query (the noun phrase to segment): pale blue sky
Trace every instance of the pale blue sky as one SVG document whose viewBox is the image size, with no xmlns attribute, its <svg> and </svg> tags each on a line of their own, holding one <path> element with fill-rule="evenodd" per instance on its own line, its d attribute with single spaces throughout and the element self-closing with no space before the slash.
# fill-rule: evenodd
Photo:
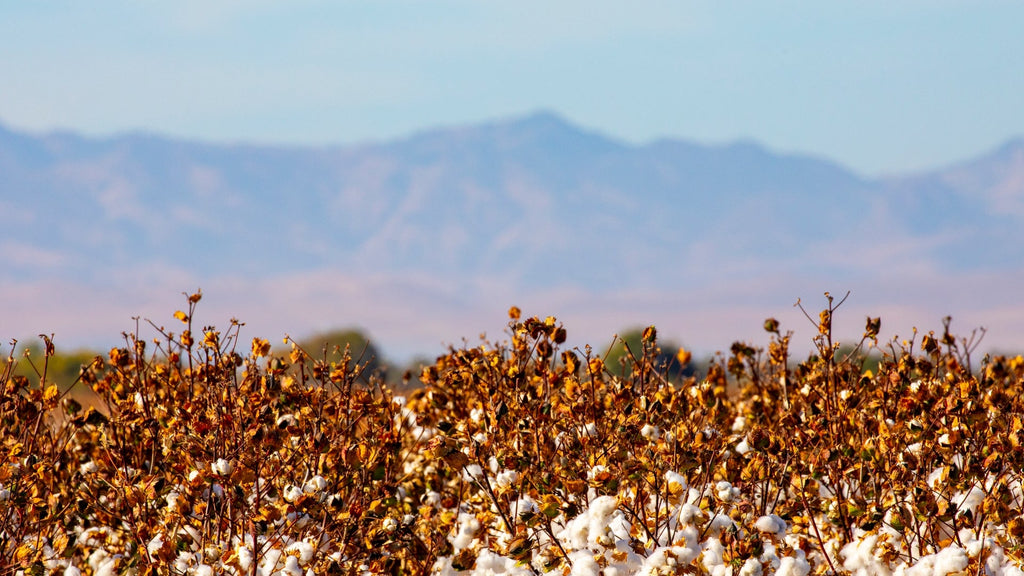
<svg viewBox="0 0 1024 576">
<path fill-rule="evenodd" d="M 668 136 L 712 143 L 752 138 L 778 151 L 797 151 L 830 157 L 866 175 L 933 167 L 984 152 L 1024 132 L 1024 2 L 696 2 L 514 1 L 359 2 L 298 0 L 46 1 L 0 0 L 0 123 L 35 132 L 63 127 L 95 135 L 141 130 L 208 140 L 322 144 L 387 139 L 435 126 L 467 124 L 550 109 L 581 125 L 637 143 Z"/>
</svg>

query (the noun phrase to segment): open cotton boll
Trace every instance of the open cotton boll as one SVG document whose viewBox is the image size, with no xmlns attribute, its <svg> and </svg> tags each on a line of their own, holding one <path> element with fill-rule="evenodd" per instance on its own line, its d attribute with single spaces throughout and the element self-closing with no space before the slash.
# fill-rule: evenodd
<svg viewBox="0 0 1024 576">
<path fill-rule="evenodd" d="M 680 566 L 689 565 L 700 553 L 688 547 L 673 546 L 669 547 L 658 547 L 646 558 L 637 576 L 655 576 L 662 573 L 667 570 L 670 573 L 675 573 L 675 569 Z"/>
<path fill-rule="evenodd" d="M 303 492 L 310 494 L 320 493 L 326 489 L 328 484 L 327 480 L 320 475 L 316 475 L 305 482 L 303 486 Z"/>
<path fill-rule="evenodd" d="M 531 572 L 527 569 L 521 566 L 513 559 L 502 556 L 493 552 L 488 549 L 483 549 L 477 557 L 475 568 L 472 573 L 475 576 L 493 576 L 497 575 L 520 576 L 531 576 Z"/>
<path fill-rule="evenodd" d="M 604 546 L 612 543 L 608 534 L 610 530 L 609 525 L 618 505 L 617 498 L 610 496 L 601 496 L 594 499 L 587 509 L 567 523 L 564 529 L 556 534 L 557 538 L 571 548 L 577 550 L 585 549 L 592 544 Z"/>
<path fill-rule="evenodd" d="M 880 558 L 875 555 L 875 549 L 879 538 L 878 534 L 868 534 L 860 533 L 855 540 L 847 544 L 840 550 L 839 554 L 843 559 L 843 567 L 852 573 L 852 576 L 888 576 L 890 572 L 888 566 L 882 563 Z"/>
<path fill-rule="evenodd" d="M 602 571 L 592 552 L 588 550 L 578 550 L 568 555 L 572 566 L 569 576 L 601 576 Z"/>
<path fill-rule="evenodd" d="M 779 565 L 775 572 L 775 576 L 808 576 L 811 569 L 809 562 L 807 561 L 803 550 L 797 549 L 794 556 L 790 557 L 785 557 L 780 560 Z M 883 572 L 878 575 L 882 576 Z"/>
<path fill-rule="evenodd" d="M 756 558 L 748 558 L 738 572 L 738 576 L 762 576 L 763 570 L 761 563 Z"/>
<path fill-rule="evenodd" d="M 755 522 L 755 528 L 761 532 L 773 534 L 780 539 L 784 538 L 787 528 L 786 522 L 780 517 L 774 514 L 762 516 Z"/>
<path fill-rule="evenodd" d="M 731 502 L 739 497 L 741 494 L 740 490 L 734 487 L 730 482 L 722 480 L 718 482 L 715 487 L 716 491 L 716 495 L 722 502 Z"/>
<path fill-rule="evenodd" d="M 921 557 L 918 562 L 904 572 L 904 576 L 942 576 L 963 571 L 968 565 L 968 559 L 966 551 L 958 546 L 951 545 L 934 554 Z"/>
<path fill-rule="evenodd" d="M 457 519 L 457 529 L 454 535 L 449 537 L 449 539 L 456 551 L 469 547 L 473 542 L 480 529 L 481 525 L 479 521 L 474 515 L 464 512 L 460 512 Z"/>
<path fill-rule="evenodd" d="M 63 572 L 63 576 L 82 576 L 80 569 L 70 564 Z"/>
<path fill-rule="evenodd" d="M 495 483 L 498 488 L 503 490 L 513 487 L 520 477 L 517 471 L 505 469 L 498 473 L 495 480 Z"/>
<path fill-rule="evenodd" d="M 660 427 L 649 424 L 645 424 L 641 430 L 641 435 L 648 440 L 653 442 L 658 440 L 661 436 L 661 432 Z"/>
<path fill-rule="evenodd" d="M 471 482 L 479 480 L 483 478 L 483 470 L 481 466 L 477 464 L 470 464 L 464 467 L 462 476 L 464 481 Z"/>
<path fill-rule="evenodd" d="M 234 464 L 230 461 L 223 458 L 219 458 L 211 464 L 211 470 L 214 474 L 222 476 L 230 476 L 234 469 Z"/>
<path fill-rule="evenodd" d="M 284 488 L 283 493 L 284 500 L 290 503 L 293 503 L 299 499 L 303 495 L 303 491 L 298 487 L 293 485 L 289 485 Z"/>
<path fill-rule="evenodd" d="M 664 477 L 668 490 L 671 495 L 676 495 L 684 493 L 688 490 L 689 486 L 685 477 L 674 471 L 670 470 L 665 472 Z"/>
</svg>

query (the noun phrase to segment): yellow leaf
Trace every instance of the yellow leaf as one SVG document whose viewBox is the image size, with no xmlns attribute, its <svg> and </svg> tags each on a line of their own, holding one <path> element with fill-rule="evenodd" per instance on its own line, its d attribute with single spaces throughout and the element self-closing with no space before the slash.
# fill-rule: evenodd
<svg viewBox="0 0 1024 576">
<path fill-rule="evenodd" d="M 45 391 L 43 397 L 44 402 L 48 403 L 56 399 L 59 395 L 59 391 L 56 385 L 50 385 Z"/>
<path fill-rule="evenodd" d="M 184 323 L 188 323 L 188 316 L 183 311 L 179 310 L 174 313 L 174 317 L 180 321 Z"/>
<path fill-rule="evenodd" d="M 270 354 L 270 342 L 261 338 L 253 338 L 252 343 L 252 354 L 256 357 L 264 357 Z"/>
<path fill-rule="evenodd" d="M 677 352 L 676 357 L 681 366 L 686 366 L 690 361 L 692 357 L 692 353 L 684 348 L 681 347 Z"/>
</svg>

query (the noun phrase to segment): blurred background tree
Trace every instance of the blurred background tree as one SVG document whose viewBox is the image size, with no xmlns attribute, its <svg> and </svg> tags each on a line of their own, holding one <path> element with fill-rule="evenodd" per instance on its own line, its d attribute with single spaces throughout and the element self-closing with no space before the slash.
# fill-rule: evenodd
<svg viewBox="0 0 1024 576">
<path fill-rule="evenodd" d="M 664 341 L 654 340 L 656 355 L 654 361 L 654 365 L 661 374 L 667 379 L 674 382 L 680 382 L 685 379 L 699 374 L 700 362 L 690 356 L 690 353 L 681 346 L 669 340 Z M 605 351 L 605 364 L 612 373 L 628 376 L 631 370 L 632 360 L 629 352 L 639 360 L 643 352 L 643 328 L 631 328 L 619 334 Z"/>
</svg>

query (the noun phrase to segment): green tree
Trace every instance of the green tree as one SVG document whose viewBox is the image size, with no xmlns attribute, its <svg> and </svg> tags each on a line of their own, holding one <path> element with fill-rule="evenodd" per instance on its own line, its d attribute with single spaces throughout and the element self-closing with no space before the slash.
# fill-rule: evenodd
<svg viewBox="0 0 1024 576">
<path fill-rule="evenodd" d="M 644 338 L 645 328 L 632 328 L 618 335 L 605 351 L 605 365 L 614 373 L 629 374 L 633 363 L 633 358 L 640 359 L 644 349 Z M 647 343 L 649 347 L 653 346 L 654 365 L 667 379 L 677 382 L 696 374 L 696 368 L 692 359 L 682 362 L 689 354 L 679 345 L 671 341 L 659 342 L 656 337 L 651 342 Z"/>
<path fill-rule="evenodd" d="M 379 350 L 362 330 L 354 328 L 345 328 L 315 334 L 298 341 L 299 346 L 315 359 L 325 359 L 328 363 L 341 361 L 347 349 L 352 361 L 365 367 L 362 371 L 362 376 L 367 379 L 373 375 L 386 377 L 387 364 Z"/>
</svg>

